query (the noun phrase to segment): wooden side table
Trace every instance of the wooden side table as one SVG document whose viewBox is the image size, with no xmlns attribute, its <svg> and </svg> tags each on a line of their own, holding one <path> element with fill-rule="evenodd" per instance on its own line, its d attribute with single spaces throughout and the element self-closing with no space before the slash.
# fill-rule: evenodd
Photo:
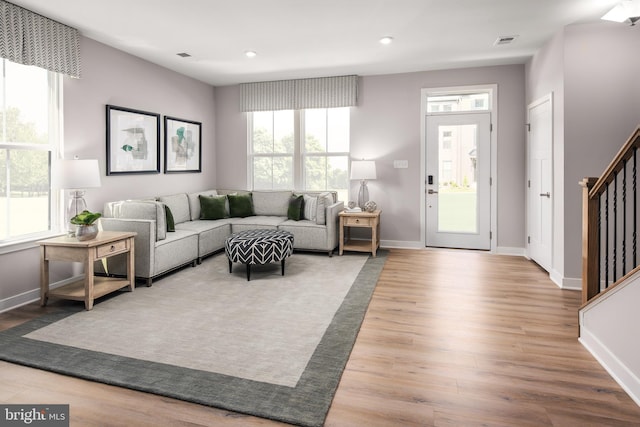
<svg viewBox="0 0 640 427">
<path fill-rule="evenodd" d="M 366 252 L 371 252 L 374 258 L 380 245 L 380 222 L 381 210 L 376 210 L 373 212 L 349 212 L 343 211 L 339 213 L 340 223 L 339 254 L 342 255 L 344 250 Z M 350 227 L 370 228 L 371 232 L 371 241 L 361 240 L 351 240 L 350 235 Z M 345 237 L 345 230 L 346 232 L 346 240 Z"/>
<path fill-rule="evenodd" d="M 127 286 L 132 292 L 135 287 L 134 237 L 137 233 L 133 232 L 100 231 L 94 240 L 79 241 L 74 237 L 63 236 L 40 241 L 41 265 L 41 305 L 46 306 L 49 296 L 72 300 L 84 301 L 86 310 L 91 310 L 95 299 Z M 83 262 L 85 275 L 84 280 L 71 283 L 52 290 L 49 289 L 49 263 L 53 261 Z M 101 260 L 123 253 L 127 253 L 127 278 L 94 277 L 94 261 Z"/>
</svg>

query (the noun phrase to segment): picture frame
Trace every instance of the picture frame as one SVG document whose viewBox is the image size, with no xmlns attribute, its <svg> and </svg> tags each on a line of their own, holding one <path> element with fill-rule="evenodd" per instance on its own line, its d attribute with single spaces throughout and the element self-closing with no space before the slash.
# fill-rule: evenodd
<svg viewBox="0 0 640 427">
<path fill-rule="evenodd" d="M 168 116 L 164 116 L 164 144 L 165 154 L 164 173 L 200 173 L 202 170 L 202 160 L 201 156 L 202 142 L 202 123 Z"/>
<path fill-rule="evenodd" d="M 131 174 L 151 174 L 160 173 L 160 114 L 106 104 L 106 171 L 106 175 Z"/>
</svg>

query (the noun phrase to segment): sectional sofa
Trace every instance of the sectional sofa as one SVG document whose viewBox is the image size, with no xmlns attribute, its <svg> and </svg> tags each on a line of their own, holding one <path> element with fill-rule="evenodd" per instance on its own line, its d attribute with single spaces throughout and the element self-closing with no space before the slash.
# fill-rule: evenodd
<svg viewBox="0 0 640 427">
<path fill-rule="evenodd" d="M 344 209 L 343 201 L 337 201 L 337 192 L 254 191 L 213 189 L 206 191 L 159 196 L 147 199 L 106 202 L 100 224 L 102 230 L 133 231 L 137 233 L 135 240 L 135 273 L 137 278 L 144 279 L 149 287 L 153 279 L 172 270 L 189 264 L 196 266 L 205 257 L 223 249 L 226 238 L 236 232 L 252 229 L 279 229 L 291 232 L 294 236 L 294 250 L 325 251 L 331 256 L 338 243 L 338 213 Z M 117 257 L 111 257 L 106 270 L 101 266 L 95 267 L 104 273 L 119 275 L 125 272 L 125 259 Z M 235 208 L 236 200 L 250 201 L 250 211 Z M 212 202 L 219 206 L 224 201 L 224 211 L 211 209 Z"/>
</svg>

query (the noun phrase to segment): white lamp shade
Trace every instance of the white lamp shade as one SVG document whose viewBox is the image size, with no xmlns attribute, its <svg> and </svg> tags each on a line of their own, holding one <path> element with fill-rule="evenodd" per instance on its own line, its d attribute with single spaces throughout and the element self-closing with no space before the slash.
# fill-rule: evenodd
<svg viewBox="0 0 640 427">
<path fill-rule="evenodd" d="M 374 161 L 352 161 L 351 166 L 350 179 L 355 180 L 369 180 L 376 179 L 376 167 Z"/>
<path fill-rule="evenodd" d="M 600 19 L 617 22 L 623 23 L 628 19 L 633 18 L 640 17 L 640 0 L 624 0 L 612 9 Z"/>
<path fill-rule="evenodd" d="M 94 159 L 87 159 L 83 160 L 78 159 L 74 160 L 62 160 L 60 163 L 60 179 L 57 186 L 62 189 L 77 190 L 92 188 L 96 188 L 101 186 L 100 174 L 98 160 Z"/>
</svg>

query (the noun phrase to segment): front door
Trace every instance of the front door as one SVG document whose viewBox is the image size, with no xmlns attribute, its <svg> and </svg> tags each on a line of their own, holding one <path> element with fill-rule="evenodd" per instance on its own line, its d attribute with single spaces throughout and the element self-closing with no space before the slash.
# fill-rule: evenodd
<svg viewBox="0 0 640 427">
<path fill-rule="evenodd" d="M 430 115 L 426 117 L 426 215 L 426 246 L 490 250 L 491 246 L 490 225 L 491 221 L 490 166 L 490 113 L 468 113 L 464 114 Z"/>
</svg>

